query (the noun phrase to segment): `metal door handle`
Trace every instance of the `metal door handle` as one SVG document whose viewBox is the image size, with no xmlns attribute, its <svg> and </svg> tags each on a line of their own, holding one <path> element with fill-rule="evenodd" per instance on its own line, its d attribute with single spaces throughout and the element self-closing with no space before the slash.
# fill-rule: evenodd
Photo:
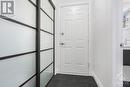
<svg viewBox="0 0 130 87">
<path fill-rule="evenodd" d="M 124 43 L 122 43 L 121 42 L 120 47 L 124 47 Z"/>
<path fill-rule="evenodd" d="M 62 31 L 61 35 L 63 36 L 64 34 Z"/>
<path fill-rule="evenodd" d="M 62 46 L 66 44 L 64 43 L 60 43 L 61 46 L 62 44 Z"/>
</svg>

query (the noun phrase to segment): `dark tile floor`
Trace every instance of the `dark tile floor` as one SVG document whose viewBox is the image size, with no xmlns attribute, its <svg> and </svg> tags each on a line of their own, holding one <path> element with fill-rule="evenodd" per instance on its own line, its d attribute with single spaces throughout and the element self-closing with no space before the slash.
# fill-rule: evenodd
<svg viewBox="0 0 130 87">
<path fill-rule="evenodd" d="M 47 87 L 98 87 L 94 79 L 92 78 L 94 77 L 88 76 L 82 76 L 68 75 L 62 74 L 59 74 L 55 75 L 49 83 Z"/>
<path fill-rule="evenodd" d="M 123 87 L 130 87 L 130 82 L 124 81 L 123 83 Z"/>
</svg>

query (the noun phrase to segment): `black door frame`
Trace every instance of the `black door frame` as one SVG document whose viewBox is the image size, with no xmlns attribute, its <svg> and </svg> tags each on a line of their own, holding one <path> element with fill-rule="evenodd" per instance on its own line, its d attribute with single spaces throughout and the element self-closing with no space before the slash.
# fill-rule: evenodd
<svg viewBox="0 0 130 87">
<path fill-rule="evenodd" d="M 45 69 L 40 72 L 40 30 L 41 32 L 40 26 L 41 28 L 40 24 L 41 20 L 40 21 L 41 15 L 40 11 L 42 10 L 53 22 L 53 35 L 52 33 L 53 37 L 53 62 L 46 67 L 47 68 L 51 65 L 53 64 L 53 77 L 55 74 L 55 6 L 53 2 L 51 1 L 53 0 L 48 0 L 51 5 L 53 8 L 53 19 L 42 9 L 40 5 L 41 5 L 41 0 L 37 0 L 36 3 L 36 30 L 37 28 L 36 33 L 36 87 L 40 87 L 40 75 Z M 50 33 L 49 31 L 48 33 Z"/>
</svg>

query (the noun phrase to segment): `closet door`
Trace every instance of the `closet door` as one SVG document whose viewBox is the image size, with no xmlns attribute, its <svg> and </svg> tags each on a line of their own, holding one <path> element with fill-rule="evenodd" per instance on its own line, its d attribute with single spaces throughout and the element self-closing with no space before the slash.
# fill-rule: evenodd
<svg viewBox="0 0 130 87">
<path fill-rule="evenodd" d="M 45 87 L 54 74 L 54 68 L 55 44 L 54 23 L 55 19 L 55 11 L 54 6 L 52 2 L 47 0 L 40 0 L 41 4 L 38 6 L 42 7 L 40 9 L 40 28 L 41 29 L 37 28 L 37 22 L 38 22 L 36 14 L 38 14 L 36 3 L 37 0 L 10 0 L 13 1 L 14 7 L 14 14 L 0 14 L 0 27 L 1 25 L 0 32 L 0 87 L 38 87 L 35 85 L 39 85 L 35 82 L 38 82 L 38 79 L 40 79 L 40 83 L 41 87 Z M 40 48 L 37 48 L 37 43 L 40 43 Z M 39 68 L 40 73 L 36 74 L 37 72 L 37 68 Z M 40 62 L 39 60 L 37 63 L 36 59 L 40 58 Z M 40 33 L 36 33 L 39 29 Z M 40 35 L 40 39 L 39 37 L 37 38 L 37 35 Z M 6 0 L 4 3 L 8 2 L 10 2 Z M 40 54 L 40 57 L 36 56 Z M 40 75 L 40 78 L 37 78 L 39 75 Z M 41 66 L 39 67 L 38 62 Z M 40 53 L 38 51 L 36 50 L 40 50 Z M 39 39 L 39 42 L 36 40 Z"/>
<path fill-rule="evenodd" d="M 36 87 L 36 81 L 35 77 L 36 71 L 35 65 L 36 66 L 35 60 L 36 58 L 35 53 L 36 55 L 35 44 L 36 38 L 35 40 L 36 35 L 36 31 L 35 27 L 36 27 L 35 23 L 36 19 L 36 10 L 34 6 L 27 0 L 11 0 L 14 5 L 14 14 L 0 14 L 0 87 Z M 6 0 L 5 1 L 4 3 L 7 3 Z M 3 3 L 1 2 L 0 2 L 1 4 Z M 5 0 L 1 0 L 3 1 Z"/>
<path fill-rule="evenodd" d="M 50 79 L 51 79 L 54 74 L 54 49 L 55 51 L 54 42 L 54 38 L 55 40 L 54 34 L 55 36 L 54 31 L 54 19 L 55 21 L 54 17 L 55 19 L 54 14 L 55 14 L 54 12 L 54 8 L 51 2 L 52 1 L 45 0 L 41 0 L 41 12 L 40 12 L 41 17 L 40 21 L 41 19 L 41 24 L 40 39 L 40 51 L 41 49 L 40 56 L 40 87 L 45 87 L 48 83 Z"/>
</svg>

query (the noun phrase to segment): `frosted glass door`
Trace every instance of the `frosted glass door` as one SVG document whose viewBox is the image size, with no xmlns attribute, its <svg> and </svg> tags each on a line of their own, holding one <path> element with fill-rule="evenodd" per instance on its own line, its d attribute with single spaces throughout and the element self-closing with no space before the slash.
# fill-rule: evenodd
<svg viewBox="0 0 130 87">
<path fill-rule="evenodd" d="M 45 0 L 40 0 L 41 2 L 40 6 L 41 8 L 36 9 L 36 1 L 39 1 L 37 0 L 12 0 L 10 1 L 14 1 L 14 14 L 8 14 L 6 15 L 0 14 L 0 87 L 37 87 L 36 81 L 37 73 L 36 75 L 37 71 L 39 73 L 36 68 L 40 68 L 40 78 L 38 79 L 41 79 L 40 83 L 41 87 L 45 87 L 54 74 L 54 8 L 51 1 Z M 40 51 L 40 61 L 37 63 L 36 59 L 39 58 L 35 55 L 39 54 L 39 49 Z M 36 15 L 39 10 L 40 10 L 40 21 L 38 18 L 38 20 L 35 19 L 37 19 Z M 39 20 L 41 23 L 40 29 L 38 28 L 39 24 L 37 24 L 38 21 Z M 37 43 L 40 43 L 40 48 L 36 49 L 37 45 Z M 40 37 L 36 38 L 39 34 L 36 29 L 40 31 Z M 39 62 L 40 66 L 41 67 L 36 67 Z M 9 2 L 6 0 L 5 0 L 5 1 Z"/>
<path fill-rule="evenodd" d="M 41 0 L 41 19 L 40 17 L 41 21 L 41 29 L 40 36 L 41 34 L 40 43 L 41 44 L 40 48 L 41 46 L 40 51 L 41 49 L 40 58 L 40 72 L 41 70 L 40 79 L 40 87 L 46 87 L 47 84 L 54 74 L 54 9 L 51 4 L 48 0 Z"/>
<path fill-rule="evenodd" d="M 0 17 L 0 87 L 36 87 L 36 81 L 35 77 L 36 71 L 36 46 L 36 28 L 35 30 L 36 24 L 36 10 L 34 6 L 27 0 L 12 0 L 10 1 L 14 1 L 14 5 L 15 11 L 14 9 L 14 14 L 9 14 L 5 15 L 1 14 Z M 8 0 L 3 0 L 6 1 Z"/>
</svg>

